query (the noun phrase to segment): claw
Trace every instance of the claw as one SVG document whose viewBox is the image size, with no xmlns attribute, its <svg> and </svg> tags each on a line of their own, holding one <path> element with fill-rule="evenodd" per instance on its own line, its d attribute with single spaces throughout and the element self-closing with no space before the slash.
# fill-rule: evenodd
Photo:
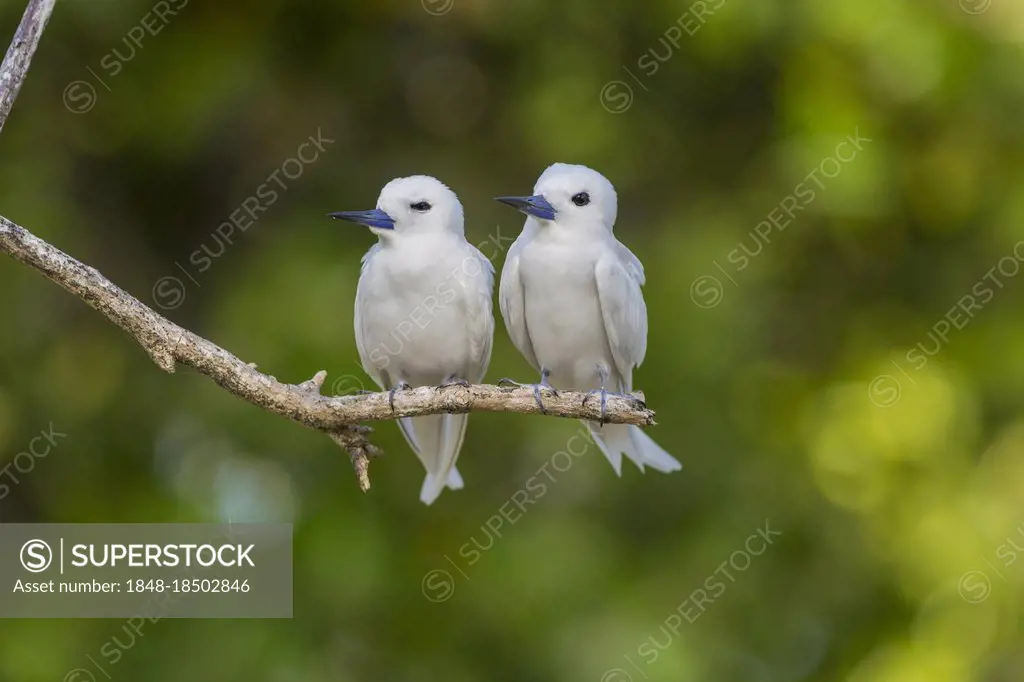
<svg viewBox="0 0 1024 682">
<path fill-rule="evenodd" d="M 545 409 L 540 396 L 540 384 L 533 384 L 533 396 L 538 407 L 541 413 L 546 415 L 547 413 L 546 409 Z"/>
<path fill-rule="evenodd" d="M 458 386 L 469 389 L 471 385 L 467 380 L 459 378 L 450 378 L 435 388 L 437 391 L 454 386 Z"/>
<path fill-rule="evenodd" d="M 555 397 L 559 397 L 559 392 L 549 382 L 551 371 L 546 368 L 542 368 L 541 373 L 541 380 L 539 384 L 534 384 L 534 397 L 542 414 L 548 414 L 542 403 L 540 396 L 540 389 L 543 388 L 547 389 Z"/>
<path fill-rule="evenodd" d="M 584 396 L 582 404 L 583 407 L 585 407 L 590 397 L 599 394 L 601 398 L 600 403 L 600 417 L 599 422 L 602 426 L 607 423 L 607 400 L 608 392 L 603 388 L 590 391 Z"/>
<path fill-rule="evenodd" d="M 533 396 L 538 408 L 542 414 L 548 414 L 542 402 L 540 393 L 542 388 L 548 390 L 553 396 L 558 397 L 560 393 L 549 382 L 550 371 L 544 368 L 541 373 L 541 382 L 532 384 L 518 382 L 506 377 L 498 380 L 498 386 L 509 385 L 521 388 L 532 388 L 533 392 Z"/>
<path fill-rule="evenodd" d="M 393 414 L 395 411 L 394 402 L 394 398 L 396 391 L 401 390 L 409 390 L 413 387 L 405 381 L 401 381 L 388 392 L 388 399 L 390 408 Z"/>
</svg>

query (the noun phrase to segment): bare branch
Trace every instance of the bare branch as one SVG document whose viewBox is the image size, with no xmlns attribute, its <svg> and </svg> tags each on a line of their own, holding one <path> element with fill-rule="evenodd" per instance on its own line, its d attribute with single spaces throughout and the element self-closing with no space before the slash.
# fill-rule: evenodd
<svg viewBox="0 0 1024 682">
<path fill-rule="evenodd" d="M 91 306 L 130 334 L 160 368 L 172 373 L 179 362 L 207 376 L 230 393 L 253 404 L 323 432 L 349 453 L 362 490 L 369 490 L 368 463 L 380 451 L 365 438 L 371 429 L 357 422 L 369 420 L 385 420 L 442 413 L 464 413 L 472 411 L 513 412 L 595 420 L 601 419 L 600 401 L 580 392 L 545 392 L 543 410 L 537 405 L 530 387 L 506 388 L 488 385 L 421 387 L 398 393 L 390 401 L 387 393 L 336 397 L 319 395 L 327 372 L 319 371 L 312 378 L 297 385 L 283 384 L 211 342 L 167 320 L 105 278 L 97 270 L 73 258 L 0 215 L 0 250 L 38 271 Z M 0 131 L 5 123 L 56 0 L 31 0 L 0 69 Z M 604 421 L 645 426 L 654 424 L 654 413 L 646 407 L 640 394 L 628 396 L 608 394 Z"/>
<path fill-rule="evenodd" d="M 284 384 L 211 342 L 167 320 L 104 277 L 97 270 L 78 261 L 0 215 L 0 250 L 37 270 L 90 305 L 131 335 L 160 368 L 172 373 L 177 362 L 193 368 L 239 398 L 327 434 L 349 452 L 364 490 L 370 486 L 366 472 L 368 459 L 379 452 L 365 438 L 368 428 L 356 425 L 361 421 L 382 420 L 445 413 L 480 411 L 541 414 L 530 387 L 511 388 L 488 385 L 421 387 L 395 393 L 393 411 L 387 393 L 328 397 L 318 394 L 327 373 L 319 372 L 312 379 L 297 385 Z M 544 414 L 557 417 L 600 420 L 600 400 L 581 391 L 543 392 Z M 645 426 L 654 424 L 654 412 L 647 408 L 641 395 L 607 394 L 606 422 Z"/>
<path fill-rule="evenodd" d="M 30 0 L 12 42 L 0 67 L 0 132 L 2 130 L 23 82 L 35 51 L 54 7 L 55 0 Z"/>
</svg>

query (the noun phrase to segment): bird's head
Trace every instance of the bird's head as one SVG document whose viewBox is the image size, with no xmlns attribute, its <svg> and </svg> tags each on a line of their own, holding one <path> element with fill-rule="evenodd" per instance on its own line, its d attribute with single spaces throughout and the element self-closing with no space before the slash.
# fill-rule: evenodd
<svg viewBox="0 0 1024 682">
<path fill-rule="evenodd" d="M 611 233 L 617 214 L 617 197 L 614 187 L 601 173 L 582 165 L 555 163 L 547 168 L 538 179 L 532 196 L 496 197 L 497 201 L 510 205 L 543 224 L 547 223 L 570 228 L 592 228 L 599 225 Z"/>
<path fill-rule="evenodd" d="M 437 179 L 429 176 L 417 175 L 392 180 L 383 187 L 377 201 L 377 208 L 367 211 L 346 211 L 327 214 L 333 218 L 346 220 L 364 225 L 380 236 L 387 238 L 394 234 L 436 232 L 449 231 L 464 235 L 464 217 L 462 205 L 454 192 Z"/>
</svg>

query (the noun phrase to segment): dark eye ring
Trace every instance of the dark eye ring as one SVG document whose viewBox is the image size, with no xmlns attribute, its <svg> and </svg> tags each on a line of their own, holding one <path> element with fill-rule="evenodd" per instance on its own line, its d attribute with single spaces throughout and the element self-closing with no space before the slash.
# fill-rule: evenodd
<svg viewBox="0 0 1024 682">
<path fill-rule="evenodd" d="M 421 201 L 416 203 L 411 204 L 410 207 L 414 210 L 423 212 L 431 210 L 431 205 L 426 201 Z"/>
<path fill-rule="evenodd" d="M 590 198 L 588 192 L 580 192 L 572 197 L 571 199 L 574 204 L 579 207 L 585 206 L 590 203 Z"/>
</svg>

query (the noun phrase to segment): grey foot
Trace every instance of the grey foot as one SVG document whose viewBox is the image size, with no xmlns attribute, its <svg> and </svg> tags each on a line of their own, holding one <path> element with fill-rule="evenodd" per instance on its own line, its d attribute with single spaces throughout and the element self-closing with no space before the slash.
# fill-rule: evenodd
<svg viewBox="0 0 1024 682">
<path fill-rule="evenodd" d="M 459 386 L 465 388 L 470 388 L 471 384 L 467 380 L 453 377 L 449 377 L 445 382 L 436 387 L 437 391 L 454 386 Z"/>
<path fill-rule="evenodd" d="M 607 390 L 603 388 L 595 390 L 589 391 L 583 400 L 582 405 L 585 407 L 589 399 L 596 394 L 600 394 L 600 415 L 599 424 L 602 426 L 607 423 L 607 397 L 609 394 Z"/>
<path fill-rule="evenodd" d="M 503 378 L 499 380 L 498 385 L 513 385 L 517 387 L 528 387 L 533 389 L 533 397 L 539 409 L 542 414 L 548 414 L 541 399 L 541 388 L 548 390 L 553 396 L 558 397 L 559 393 L 549 382 L 550 371 L 545 369 L 541 374 L 541 379 L 540 383 L 530 384 L 521 383 L 508 378 Z"/>
<path fill-rule="evenodd" d="M 389 404 L 390 408 L 393 413 L 395 412 L 394 402 L 394 398 L 395 394 L 398 390 L 406 391 L 412 389 L 411 385 L 404 381 L 400 381 L 399 383 L 388 392 L 388 396 Z"/>
</svg>

